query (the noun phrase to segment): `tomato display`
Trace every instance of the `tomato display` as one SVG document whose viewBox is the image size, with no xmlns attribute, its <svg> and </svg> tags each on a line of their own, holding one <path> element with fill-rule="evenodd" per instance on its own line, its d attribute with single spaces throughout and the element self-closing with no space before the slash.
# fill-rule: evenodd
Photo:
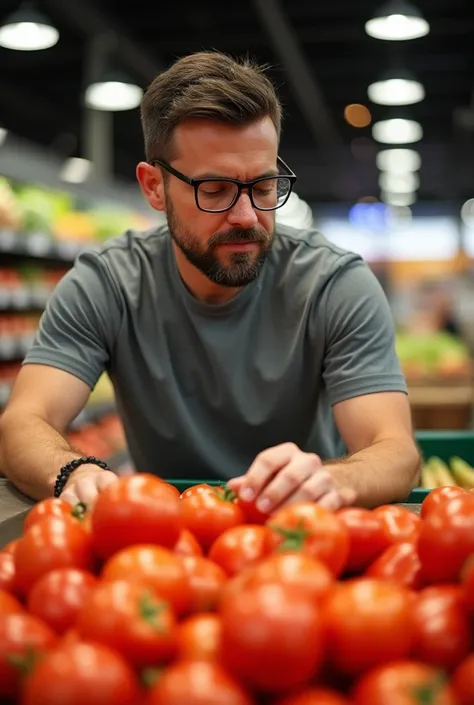
<svg viewBox="0 0 474 705">
<path fill-rule="evenodd" d="M 92 507 L 49 499 L 37 503 L 28 513 L 21 535 L 0 551 L 0 701 L 13 705 L 232 705 L 474 705 L 474 493 L 453 487 L 440 488 L 427 496 L 419 516 L 398 505 L 383 506 L 372 510 L 354 506 L 332 511 L 309 501 L 283 506 L 269 516 L 259 514 L 254 504 L 240 501 L 230 487 L 201 484 L 180 492 L 165 481 L 147 474 L 125 476 L 106 488 Z"/>
</svg>

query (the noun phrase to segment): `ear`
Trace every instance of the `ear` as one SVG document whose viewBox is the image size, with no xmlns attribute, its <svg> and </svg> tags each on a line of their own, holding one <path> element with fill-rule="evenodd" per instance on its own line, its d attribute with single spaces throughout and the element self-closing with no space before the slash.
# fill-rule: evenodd
<svg viewBox="0 0 474 705">
<path fill-rule="evenodd" d="M 140 162 L 137 166 L 136 171 L 136 175 L 142 191 L 150 206 L 154 209 L 160 211 L 165 211 L 165 200 L 163 176 L 160 168 L 152 166 L 146 162 Z"/>
</svg>

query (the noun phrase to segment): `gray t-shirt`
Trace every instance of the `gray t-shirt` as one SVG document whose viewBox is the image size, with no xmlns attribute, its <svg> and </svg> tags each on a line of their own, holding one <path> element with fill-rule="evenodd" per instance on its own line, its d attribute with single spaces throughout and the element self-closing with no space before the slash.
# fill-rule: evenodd
<svg viewBox="0 0 474 705">
<path fill-rule="evenodd" d="M 344 450 L 334 422 L 331 406 L 350 397 L 384 391 L 407 391 L 394 348 L 394 328 L 391 312 L 378 280 L 359 256 L 334 246 L 315 230 L 300 231 L 278 225 L 274 245 L 260 276 L 233 299 L 221 305 L 203 303 L 192 296 L 179 275 L 168 229 L 164 227 L 144 233 L 128 232 L 107 242 L 99 251 L 82 253 L 50 297 L 34 343 L 24 362 L 46 364 L 67 371 L 93 387 L 101 373 L 107 369 L 114 385 L 119 412 L 123 421 L 132 460 L 138 470 L 172 478 L 228 478 L 244 473 L 258 452 L 288 440 L 326 459 L 338 457 Z"/>
</svg>

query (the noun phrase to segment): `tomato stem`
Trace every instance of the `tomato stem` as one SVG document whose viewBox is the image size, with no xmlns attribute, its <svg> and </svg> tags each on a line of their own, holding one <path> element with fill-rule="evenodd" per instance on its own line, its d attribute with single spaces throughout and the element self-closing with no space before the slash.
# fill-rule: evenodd
<svg viewBox="0 0 474 705">
<path fill-rule="evenodd" d="M 447 680 L 444 673 L 440 672 L 435 678 L 433 682 L 414 687 L 412 692 L 418 705 L 433 705 L 438 701 L 438 697 L 441 689 Z"/>
<path fill-rule="evenodd" d="M 223 501 L 230 502 L 234 502 L 237 498 L 236 494 L 229 486 L 225 484 L 217 488 L 215 494 Z"/>
<path fill-rule="evenodd" d="M 298 551 L 303 548 L 305 540 L 307 539 L 311 532 L 303 527 L 302 522 L 297 528 L 291 529 L 273 525 L 269 525 L 271 529 L 282 536 L 283 540 L 279 545 L 277 549 L 279 551 Z"/>
<path fill-rule="evenodd" d="M 71 512 L 72 516 L 80 520 L 84 519 L 87 513 L 87 506 L 85 503 L 81 502 L 77 502 L 74 506 Z"/>
<path fill-rule="evenodd" d="M 26 648 L 24 653 L 13 653 L 7 654 L 7 661 L 12 665 L 20 672 L 22 676 L 26 676 L 31 673 L 37 662 L 39 655 L 32 647 Z"/>
<path fill-rule="evenodd" d="M 163 668 L 155 667 L 149 667 L 142 670 L 140 674 L 140 680 L 143 686 L 147 688 L 151 688 L 157 683 L 163 672 Z"/>
<path fill-rule="evenodd" d="M 159 602 L 153 598 L 149 592 L 147 592 L 140 598 L 139 606 L 140 616 L 152 626 L 157 631 L 160 633 L 166 633 L 166 630 L 160 618 L 161 614 L 166 607 L 166 603 L 162 601 Z"/>
</svg>

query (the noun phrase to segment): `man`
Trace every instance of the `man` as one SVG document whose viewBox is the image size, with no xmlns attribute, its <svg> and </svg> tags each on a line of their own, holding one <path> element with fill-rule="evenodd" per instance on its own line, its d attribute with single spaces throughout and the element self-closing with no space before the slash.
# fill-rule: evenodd
<svg viewBox="0 0 474 705">
<path fill-rule="evenodd" d="M 35 499 L 51 495 L 61 468 L 67 480 L 60 496 L 70 501 L 93 502 L 99 491 L 117 478 L 114 474 L 82 459 L 73 472 L 68 464 L 81 456 L 64 439 L 65 430 L 84 405 L 102 370 L 110 373 L 135 468 L 165 477 L 232 479 L 233 488 L 266 512 L 290 502 L 312 499 L 334 510 L 354 501 L 369 506 L 405 499 L 418 477 L 419 456 L 413 438 L 405 384 L 396 358 L 391 313 L 378 282 L 359 256 L 335 247 L 316 232 L 275 226 L 275 210 L 288 199 L 296 176 L 278 156 L 281 109 L 272 84 L 259 68 L 210 51 L 184 57 L 155 79 L 144 96 L 141 113 L 147 161 L 138 163 L 137 178 L 149 205 L 166 214 L 168 225 L 145 233 L 128 232 L 108 242 L 100 251 L 82 254 L 51 297 L 32 348 L 27 356 L 0 424 L 3 471 L 18 488 Z"/>
</svg>

